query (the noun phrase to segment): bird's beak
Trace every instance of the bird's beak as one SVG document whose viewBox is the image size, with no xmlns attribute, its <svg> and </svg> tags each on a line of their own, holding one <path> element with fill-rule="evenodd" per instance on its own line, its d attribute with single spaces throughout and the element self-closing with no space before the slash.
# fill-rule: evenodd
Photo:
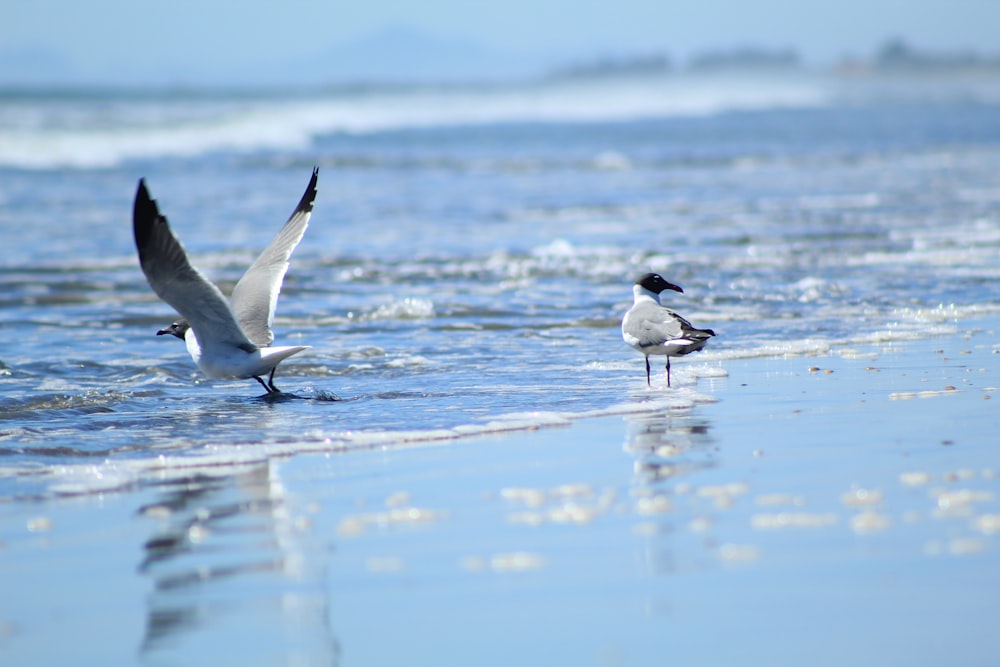
<svg viewBox="0 0 1000 667">
<path fill-rule="evenodd" d="M 674 284 L 668 283 L 666 283 L 666 287 L 663 289 L 667 289 L 682 293 L 683 293 L 683 289 L 679 286 Z"/>
<path fill-rule="evenodd" d="M 172 332 L 170 328 L 165 328 L 157 331 L 156 334 L 158 336 L 167 334 L 171 334 Z"/>
</svg>

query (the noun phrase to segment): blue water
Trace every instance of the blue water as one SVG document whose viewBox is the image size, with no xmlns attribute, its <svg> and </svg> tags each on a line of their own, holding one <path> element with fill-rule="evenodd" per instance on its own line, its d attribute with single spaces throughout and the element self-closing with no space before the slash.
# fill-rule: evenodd
<svg viewBox="0 0 1000 667">
<path fill-rule="evenodd" d="M 697 377 L 725 375 L 729 359 L 814 352 L 834 347 L 947 333 L 962 319 L 1000 310 L 1000 84 L 995 80 L 874 82 L 807 74 L 749 80 L 712 77 L 538 84 L 503 87 L 212 93 L 4 93 L 0 101 L 0 496 L 34 496 L 140 484 L 193 456 L 227 461 L 457 437 L 463 434 L 543 425 L 658 400 L 687 405 L 706 399 L 694 388 Z M 314 164 L 320 167 L 319 194 L 310 228 L 293 258 L 277 310 L 276 343 L 313 346 L 280 366 L 275 380 L 288 397 L 264 402 L 257 383 L 205 379 L 176 339 L 152 335 L 175 316 L 149 289 L 137 264 L 129 217 L 136 183 L 143 176 L 197 266 L 228 290 L 271 238 L 297 202 Z M 642 359 L 622 343 L 618 326 L 636 276 L 651 269 L 685 288 L 669 302 L 690 320 L 719 333 L 706 351 L 674 364 L 675 392 L 664 392 L 661 368 L 653 392 L 646 390 Z"/>
</svg>

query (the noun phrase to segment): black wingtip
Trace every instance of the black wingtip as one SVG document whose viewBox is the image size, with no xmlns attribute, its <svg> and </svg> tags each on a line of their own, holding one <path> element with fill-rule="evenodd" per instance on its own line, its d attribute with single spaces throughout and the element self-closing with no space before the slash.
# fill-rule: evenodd
<svg viewBox="0 0 1000 667">
<path fill-rule="evenodd" d="M 140 259 L 152 233 L 152 226 L 159 217 L 159 212 L 156 203 L 151 197 L 147 188 L 144 178 L 140 178 L 135 197 L 133 211 L 133 229 L 136 246 L 140 254 Z"/>
<path fill-rule="evenodd" d="M 317 195 L 318 166 L 314 166 L 310 181 L 300 201 L 293 214 L 304 212 L 311 212 L 313 208 L 315 199 Z"/>
<path fill-rule="evenodd" d="M 153 244 L 157 225 L 161 224 L 168 225 L 167 220 L 160 212 L 156 201 L 151 197 L 143 177 L 138 183 L 133 210 L 133 229 L 135 242 L 141 264 L 145 263 L 149 247 Z"/>
<path fill-rule="evenodd" d="M 151 200 L 144 178 L 140 178 L 138 183 L 136 195 L 136 207 L 140 199 L 145 200 Z"/>
</svg>

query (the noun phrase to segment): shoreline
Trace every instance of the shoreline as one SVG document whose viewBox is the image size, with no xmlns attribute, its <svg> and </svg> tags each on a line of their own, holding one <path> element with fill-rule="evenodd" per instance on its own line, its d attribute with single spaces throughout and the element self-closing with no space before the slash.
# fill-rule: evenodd
<svg viewBox="0 0 1000 667">
<path fill-rule="evenodd" d="M 848 340 L 805 339 L 771 344 L 764 342 L 750 348 L 737 350 L 709 349 L 675 363 L 675 373 L 681 377 L 681 386 L 667 392 L 659 376 L 648 396 L 636 401 L 640 393 L 632 390 L 628 401 L 581 412 L 553 411 L 499 414 L 487 422 L 468 422 L 451 427 L 416 431 L 334 431 L 329 436 L 289 443 L 251 443 L 226 447 L 210 447 L 198 453 L 176 453 L 166 450 L 156 458 L 134 459 L 121 457 L 106 459 L 99 463 L 62 464 L 38 468 L 14 467 L 0 468 L 0 477 L 28 482 L 41 481 L 44 489 L 0 496 L 0 504 L 102 493 L 133 492 L 146 486 L 197 474 L 228 476 L 239 472 L 238 467 L 252 467 L 274 460 L 279 461 L 302 455 L 333 455 L 357 451 L 456 444 L 467 440 L 554 428 L 566 428 L 595 419 L 652 413 L 669 409 L 689 409 L 718 401 L 715 396 L 698 388 L 698 383 L 722 380 L 729 376 L 728 365 L 741 362 L 868 354 L 856 348 L 889 348 L 1000 327 L 1000 311 L 978 306 L 972 308 L 942 307 L 906 313 L 905 320 Z M 632 364 L 610 363 L 622 367 L 625 381 L 633 384 Z M 897 391 L 895 399 L 906 399 L 923 389 Z M 926 325 L 920 334 L 913 327 L 921 321 Z M 311 400 L 327 400 L 319 393 Z"/>
</svg>

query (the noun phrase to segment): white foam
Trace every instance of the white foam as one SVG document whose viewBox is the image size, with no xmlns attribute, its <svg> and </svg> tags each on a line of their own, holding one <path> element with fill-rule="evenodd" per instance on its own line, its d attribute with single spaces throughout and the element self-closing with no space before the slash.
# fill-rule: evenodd
<svg viewBox="0 0 1000 667">
<path fill-rule="evenodd" d="M 515 432 L 567 426 L 579 420 L 690 409 L 698 403 L 714 402 L 715 398 L 688 388 L 679 388 L 670 394 L 632 403 L 624 403 L 603 409 L 580 412 L 564 412 L 546 411 L 509 413 L 495 416 L 487 422 L 462 424 L 450 428 L 404 431 L 351 431 L 303 433 L 300 441 L 276 443 L 267 442 L 244 445 L 211 445 L 199 450 L 188 450 L 182 453 L 164 453 L 149 459 L 109 459 L 99 463 L 73 464 L 25 469 L 7 469 L 11 475 L 45 481 L 45 495 L 80 495 L 129 489 L 155 480 L 160 482 L 182 479 L 191 475 L 223 476 L 237 474 L 271 459 L 300 454 L 340 452 L 350 450 L 422 445 Z"/>
<path fill-rule="evenodd" d="M 411 298 L 405 298 L 380 305 L 373 311 L 359 318 L 365 320 L 427 319 L 433 317 L 435 313 L 434 304 L 430 299 Z"/>
</svg>

